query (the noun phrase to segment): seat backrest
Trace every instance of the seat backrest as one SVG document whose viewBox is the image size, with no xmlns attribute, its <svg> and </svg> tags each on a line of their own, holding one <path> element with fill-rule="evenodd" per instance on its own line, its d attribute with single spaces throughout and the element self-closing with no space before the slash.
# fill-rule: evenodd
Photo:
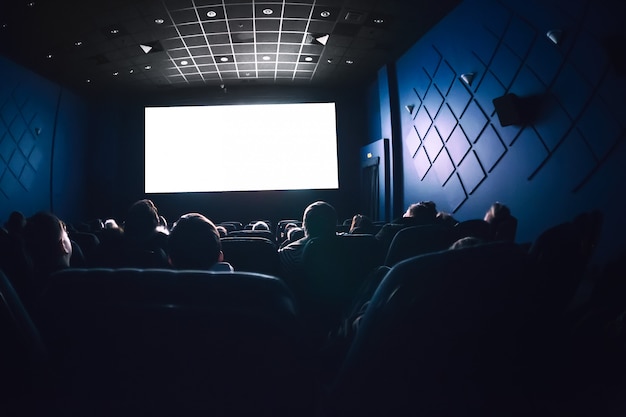
<svg viewBox="0 0 626 417">
<path fill-rule="evenodd" d="M 376 291 L 360 323 L 358 331 L 325 406 L 323 415 L 362 415 L 375 416 L 398 415 L 489 415 L 484 407 L 487 403 L 491 413 L 500 406 L 508 406 L 510 387 L 504 382 L 512 377 L 514 365 L 508 362 L 516 348 L 515 337 L 523 323 L 530 293 L 527 288 L 533 272 L 533 263 L 525 252 L 513 244 L 500 242 L 462 249 L 437 252 L 411 258 L 396 265 L 389 271 Z"/>
<path fill-rule="evenodd" d="M 229 233 L 228 236 L 231 237 L 255 237 L 264 238 L 274 242 L 274 235 L 271 231 L 267 230 L 253 230 L 250 229 L 246 230 L 237 230 Z"/>
<path fill-rule="evenodd" d="M 467 237 L 474 237 L 479 239 L 485 242 L 491 240 L 491 229 L 489 223 L 481 219 L 471 219 L 460 222 L 454 226 L 456 233 L 456 240 L 461 239 Z"/>
<path fill-rule="evenodd" d="M 380 242 L 372 235 L 347 234 L 334 236 L 330 238 L 319 238 L 313 239 L 306 245 L 303 256 L 305 274 L 297 283 L 298 287 L 296 291 L 302 303 L 303 314 L 315 321 L 323 328 L 337 324 L 339 319 L 350 307 L 357 293 L 370 273 L 383 262 L 383 254 Z"/>
<path fill-rule="evenodd" d="M 221 239 L 223 253 L 225 261 L 230 263 L 236 271 L 242 271 L 262 273 L 272 275 L 277 275 L 279 271 L 279 260 L 276 245 L 270 240 L 264 237 L 246 236 L 228 236 Z"/>
<path fill-rule="evenodd" d="M 281 407 L 298 407 L 290 401 L 298 396 L 290 386 L 298 381 L 297 357 L 299 340 L 297 314 L 293 296 L 281 280 L 271 276 L 244 272 L 224 273 L 193 271 L 121 269 L 94 269 L 66 270 L 53 275 L 40 303 L 37 320 L 52 357 L 58 412 L 63 415 L 149 415 L 223 415 L 282 414 Z"/>
<path fill-rule="evenodd" d="M 422 226 L 414 226 L 403 228 L 396 233 L 386 254 L 385 265 L 392 266 L 403 260 L 415 256 L 447 249 L 456 239 L 456 234 L 454 229 L 450 227 L 442 225 L 424 225 Z"/>
<path fill-rule="evenodd" d="M 33 389 L 37 384 L 39 376 L 43 374 L 46 357 L 46 350 L 38 331 L 8 278 L 0 268 L 0 400 L 3 415 L 37 415 L 36 404 L 32 404 L 36 394 Z"/>
</svg>

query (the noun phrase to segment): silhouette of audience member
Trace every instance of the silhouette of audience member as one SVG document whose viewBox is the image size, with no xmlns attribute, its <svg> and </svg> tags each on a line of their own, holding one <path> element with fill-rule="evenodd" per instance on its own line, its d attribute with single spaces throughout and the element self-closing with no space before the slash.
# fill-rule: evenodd
<svg viewBox="0 0 626 417">
<path fill-rule="evenodd" d="M 177 269 L 192 269 L 233 272 L 233 268 L 230 264 L 224 261 L 219 232 L 213 222 L 201 214 L 197 213 L 188 213 L 180 217 L 174 224 L 168 238 L 168 252 L 170 264 Z"/>
<path fill-rule="evenodd" d="M 397 232 L 407 227 L 416 226 L 428 225 L 437 223 L 437 216 L 438 212 L 435 203 L 431 201 L 423 201 L 417 203 L 411 204 L 401 218 L 395 219 L 390 223 L 384 225 L 376 235 L 376 238 L 380 240 L 383 246 L 384 251 L 388 250 Z"/>
<path fill-rule="evenodd" d="M 7 220 L 4 225 L 6 229 L 10 236 L 16 237 L 21 235 L 26 224 L 26 219 L 23 213 L 19 211 L 14 211 L 10 213 L 10 214 Z"/>
<path fill-rule="evenodd" d="M 499 240 L 514 241 L 517 227 L 517 219 L 513 216 L 511 214 L 509 207 L 499 202 L 494 202 L 489 208 L 484 217 L 484 221 L 490 224 L 490 240 Z"/>
<path fill-rule="evenodd" d="M 68 235 L 65 223 L 60 220 L 57 216 L 49 212 L 40 211 L 27 219 L 23 232 L 24 246 L 26 255 L 30 264 L 33 288 L 31 293 L 34 295 L 40 292 L 45 285 L 47 279 L 53 272 L 70 267 L 70 262 L 73 252 L 72 244 Z"/>
<path fill-rule="evenodd" d="M 353 234 L 373 234 L 374 230 L 375 230 L 373 222 L 369 217 L 361 214 L 357 214 L 353 216 L 348 233 Z"/>
<path fill-rule="evenodd" d="M 439 224 L 446 226 L 453 227 L 457 225 L 459 223 L 450 213 L 439 211 L 437 214 L 436 219 L 436 223 Z"/>
<path fill-rule="evenodd" d="M 296 277 L 301 274 L 302 270 L 304 248 L 309 241 L 314 238 L 332 236 L 336 235 L 337 219 L 337 214 L 333 206 L 326 202 L 322 201 L 317 201 L 308 205 L 303 214 L 303 223 L 304 237 L 288 244 L 278 250 L 282 274 L 288 279 Z"/>
<path fill-rule="evenodd" d="M 160 224 L 160 217 L 157 208 L 151 200 L 147 199 L 142 199 L 132 204 L 129 209 L 123 226 L 125 239 L 129 244 L 152 249 L 159 239 L 157 235 L 157 229 Z"/>
<path fill-rule="evenodd" d="M 252 226 L 252 230 L 264 230 L 269 231 L 270 229 L 269 225 L 266 222 L 262 221 L 256 221 Z"/>
</svg>

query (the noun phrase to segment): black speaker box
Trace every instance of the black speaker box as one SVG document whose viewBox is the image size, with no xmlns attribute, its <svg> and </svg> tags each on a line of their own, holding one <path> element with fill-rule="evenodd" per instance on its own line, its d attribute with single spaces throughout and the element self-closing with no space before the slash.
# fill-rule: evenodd
<svg viewBox="0 0 626 417">
<path fill-rule="evenodd" d="M 518 96 L 512 93 L 510 93 L 492 100 L 501 125 L 503 126 L 516 125 L 520 125 L 524 123 L 524 119 L 521 100 Z"/>
</svg>

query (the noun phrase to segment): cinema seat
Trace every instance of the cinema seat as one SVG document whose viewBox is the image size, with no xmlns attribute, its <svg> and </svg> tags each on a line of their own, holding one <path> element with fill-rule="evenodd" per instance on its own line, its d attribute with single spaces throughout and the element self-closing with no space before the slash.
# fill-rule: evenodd
<svg viewBox="0 0 626 417">
<path fill-rule="evenodd" d="M 322 336 L 339 324 L 340 318 L 349 311 L 357 293 L 371 272 L 383 262 L 382 245 L 373 235 L 338 235 L 331 238 L 317 238 L 310 241 L 305 248 L 303 258 L 305 274 L 293 285 L 302 305 L 303 318 L 308 322 L 312 336 L 315 340 L 316 334 Z"/>
<path fill-rule="evenodd" d="M 300 338 L 296 308 L 293 297 L 281 280 L 271 276 L 244 272 L 226 273 L 148 269 L 79 269 L 63 271 L 51 277 L 50 285 L 43 295 L 36 320 L 49 350 L 54 378 L 51 408 L 57 415 L 72 416 L 184 416 L 299 415 L 302 407 L 311 407 L 299 394 L 306 376 L 299 367 L 298 355 Z"/>
<path fill-rule="evenodd" d="M 457 234 L 455 229 L 447 226 L 437 225 L 425 225 L 408 227 L 402 229 L 396 233 L 386 254 L 385 265 L 392 266 L 403 260 L 415 256 L 447 249 L 457 240 Z"/>
<path fill-rule="evenodd" d="M 276 245 L 270 240 L 262 237 L 248 236 L 228 236 L 221 239 L 222 247 L 224 254 L 224 260 L 230 263 L 236 271 L 242 271 L 262 273 L 272 275 L 277 275 L 279 271 L 279 260 Z"/>
<path fill-rule="evenodd" d="M 38 331 L 9 280 L 0 268 L 0 414 L 4 416 L 22 416 L 37 415 L 40 411 L 37 407 L 37 387 L 43 374 L 46 357 L 46 350 Z"/>
<path fill-rule="evenodd" d="M 493 243 L 464 249 L 438 252 L 410 258 L 394 266 L 383 279 L 363 317 L 345 361 L 320 410 L 320 416 L 438 416 L 531 415 L 523 398 L 519 398 L 517 339 L 526 319 L 530 281 L 534 266 L 527 253 L 511 243 Z"/>
</svg>

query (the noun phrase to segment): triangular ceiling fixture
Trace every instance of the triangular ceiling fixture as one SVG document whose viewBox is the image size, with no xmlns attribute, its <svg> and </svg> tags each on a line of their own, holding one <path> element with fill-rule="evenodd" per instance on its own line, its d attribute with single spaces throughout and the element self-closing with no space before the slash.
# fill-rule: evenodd
<svg viewBox="0 0 626 417">
<path fill-rule="evenodd" d="M 327 34 L 323 35 L 314 37 L 314 40 L 320 44 L 324 46 L 325 46 L 329 39 L 330 34 Z"/>
<path fill-rule="evenodd" d="M 151 42 L 143 43 L 139 45 L 139 46 L 145 54 L 154 53 L 163 51 L 163 48 L 159 41 L 153 41 Z"/>
</svg>

